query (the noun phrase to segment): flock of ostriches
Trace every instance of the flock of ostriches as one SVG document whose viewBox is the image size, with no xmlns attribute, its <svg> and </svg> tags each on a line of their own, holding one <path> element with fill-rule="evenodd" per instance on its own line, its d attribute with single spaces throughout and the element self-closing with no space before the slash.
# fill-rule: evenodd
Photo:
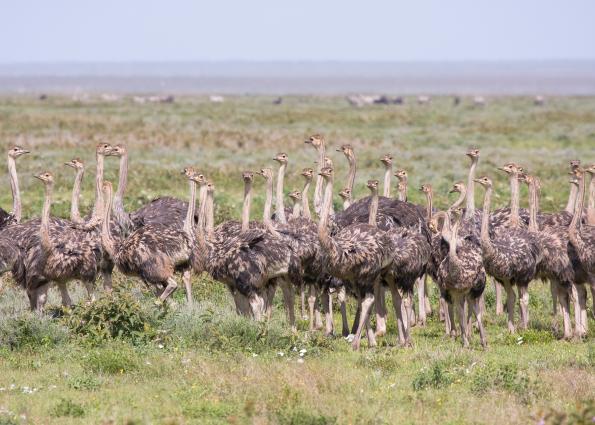
<svg viewBox="0 0 595 425">
<path fill-rule="evenodd" d="M 310 330 L 324 328 L 325 334 L 333 334 L 332 306 L 334 293 L 340 305 L 343 336 L 350 335 L 354 349 L 359 349 L 364 328 L 370 346 L 376 345 L 376 337 L 386 333 L 386 290 L 390 290 L 397 320 L 399 344 L 411 345 L 410 329 L 415 323 L 423 325 L 432 309 L 428 296 L 428 276 L 438 285 L 441 297 L 438 311 L 448 334 L 459 335 L 467 347 L 472 329 L 478 329 L 482 346 L 488 345 L 481 317 L 485 309 L 483 294 L 487 276 L 492 276 L 496 287 L 496 312 L 502 315 L 504 290 L 509 331 L 515 331 L 514 311 L 518 292 L 521 328 L 527 328 L 529 321 L 528 285 L 535 279 L 549 282 L 553 301 L 553 314 L 563 316 L 563 338 L 584 337 L 587 332 L 587 284 L 595 296 L 595 165 L 582 168 L 579 161 L 570 161 L 570 196 L 564 212 L 539 213 L 540 181 L 513 162 L 498 168 L 508 175 L 511 199 L 509 207 L 491 211 L 492 179 L 474 176 L 481 152 L 474 148 L 465 153 L 471 160 L 467 183 L 456 182 L 450 192 L 458 192 L 458 199 L 445 211 L 435 211 L 432 205 L 432 186 L 427 184 L 421 186 L 428 204 L 420 206 L 407 201 L 407 171 L 399 170 L 393 174 L 399 179 L 397 198 L 391 197 L 392 157 L 386 154 L 381 160 L 385 169 L 382 197 L 377 179 L 366 181 L 371 195 L 358 200 L 352 199 L 357 162 L 351 145 L 339 148 L 349 162 L 348 181 L 339 193 L 344 202 L 342 212 L 333 212 L 334 172 L 332 161 L 326 156 L 324 137 L 315 134 L 305 141 L 317 151 L 317 171 L 306 167 L 301 173 L 305 181 L 303 190 L 290 192 L 293 208 L 284 207 L 283 188 L 288 156 L 282 152 L 274 158 L 279 164 L 273 213 L 274 172 L 269 168 L 243 172 L 244 197 L 241 221 L 228 221 L 214 227 L 214 184 L 190 166 L 181 172 L 189 183 L 189 202 L 170 197 L 161 197 L 135 211 L 126 213 L 123 202 L 127 183 L 128 158 L 125 146 L 99 143 L 96 150 L 95 204 L 90 215 L 81 218 L 78 205 L 84 166 L 79 159 L 66 164 L 76 170 L 70 220 L 50 216 L 54 176 L 47 171 L 36 176 L 45 185 L 45 198 L 41 218 L 21 223 L 21 203 L 15 160 L 28 151 L 16 146 L 8 151 L 8 166 L 13 197 L 13 213 L 0 212 L 0 272 L 11 272 L 17 283 L 26 290 L 32 310 L 42 311 L 50 285 L 58 285 L 64 305 L 71 305 L 67 283 L 75 279 L 84 283 L 92 300 L 97 276 L 101 274 L 105 291 L 110 291 L 114 265 L 125 275 L 138 276 L 164 302 L 178 286 L 174 274 L 181 273 L 188 302 L 192 302 L 190 274 L 206 272 L 229 288 L 238 313 L 262 320 L 270 317 L 276 287 L 281 287 L 289 324 L 295 331 L 294 294 L 301 294 L 301 312 L 305 317 L 308 302 Z M 262 222 L 249 220 L 254 174 L 265 179 L 266 197 Z M 114 194 L 111 183 L 103 180 L 105 157 L 119 157 L 119 184 Z M 355 297 L 358 306 L 352 329 L 347 325 L 346 295 Z M 520 184 L 528 185 L 529 210 L 519 208 Z M 476 183 L 483 189 L 483 208 L 477 210 L 473 201 Z M 314 178 L 313 214 L 310 210 L 308 191 Z M 376 314 L 376 330 L 371 327 L 370 314 Z M 414 290 L 417 286 L 417 315 L 414 310 Z M 574 326 L 571 317 L 571 303 L 574 311 Z"/>
</svg>

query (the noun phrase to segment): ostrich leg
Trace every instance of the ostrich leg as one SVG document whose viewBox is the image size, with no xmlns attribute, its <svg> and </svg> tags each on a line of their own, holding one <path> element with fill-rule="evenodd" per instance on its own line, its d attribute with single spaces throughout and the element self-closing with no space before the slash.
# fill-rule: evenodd
<svg viewBox="0 0 595 425">
<path fill-rule="evenodd" d="M 316 290 L 315 285 L 310 285 L 309 290 L 308 298 L 309 314 L 309 329 L 310 331 L 314 331 L 315 327 L 315 311 L 314 313 L 316 300 L 317 299 L 316 294 Z"/>
<path fill-rule="evenodd" d="M 306 292 L 305 288 L 305 284 L 302 283 L 300 286 L 300 298 L 301 312 L 302 320 L 307 320 L 308 318 L 306 311 L 306 297 L 305 292 Z"/>
<path fill-rule="evenodd" d="M 68 292 L 66 283 L 58 283 L 57 285 L 60 293 L 62 302 L 62 306 L 67 307 L 71 306 L 73 304 Z"/>
<path fill-rule="evenodd" d="M 323 290 L 321 297 L 322 307 L 323 312 L 325 316 L 325 336 L 330 336 L 333 334 L 333 330 L 334 326 L 333 327 L 332 308 L 332 298 L 330 292 L 327 290 Z"/>
<path fill-rule="evenodd" d="M 521 329 L 525 330 L 528 328 L 529 316 L 528 308 L 529 302 L 529 295 L 527 286 L 518 286 L 519 297 L 519 301 L 521 314 Z"/>
<path fill-rule="evenodd" d="M 461 333 L 462 343 L 464 348 L 468 348 L 469 345 L 467 328 L 468 324 L 468 319 L 465 313 L 465 298 L 458 294 L 453 301 L 456 304 L 459 323 Z"/>
<path fill-rule="evenodd" d="M 555 289 L 557 293 L 557 298 L 560 304 L 563 320 L 564 331 L 563 338 L 567 340 L 572 338 L 571 324 L 570 317 L 570 293 L 571 289 L 567 287 L 562 286 L 559 282 L 552 281 L 555 285 Z"/>
<path fill-rule="evenodd" d="M 293 288 L 290 282 L 283 278 L 280 283 L 281 288 L 282 288 L 284 304 L 286 313 L 290 326 L 292 332 L 298 332 L 295 323 L 295 296 Z"/>
<path fill-rule="evenodd" d="M 426 295 L 425 291 L 426 289 L 425 280 L 423 276 L 417 280 L 416 283 L 418 290 L 418 321 L 420 326 L 424 326 L 426 323 Z"/>
<path fill-rule="evenodd" d="M 346 338 L 349 334 L 349 329 L 347 316 L 346 309 L 346 291 L 345 286 L 341 286 L 338 292 L 337 298 L 340 305 L 340 309 L 342 320 L 342 336 Z"/>
<path fill-rule="evenodd" d="M 552 315 L 555 316 L 559 313 L 560 313 L 560 307 L 558 304 L 558 290 L 556 282 L 552 280 L 550 280 L 550 291 L 552 298 Z"/>
<path fill-rule="evenodd" d="M 434 313 L 433 312 L 429 296 L 430 294 L 428 282 L 428 276 L 424 273 L 423 280 L 424 296 L 425 310 L 426 318 L 428 317 L 426 316 L 430 316 Z M 425 319 L 424 317 L 424 321 L 422 325 L 425 325 Z"/>
<path fill-rule="evenodd" d="M 499 315 L 503 314 L 503 307 L 502 294 L 502 290 L 503 288 L 501 284 L 494 279 L 493 280 L 493 284 L 494 282 L 496 301 L 495 299 L 496 305 L 496 314 Z"/>
<path fill-rule="evenodd" d="M 385 288 L 380 284 L 376 284 L 374 290 L 376 302 L 375 304 L 376 314 L 376 336 L 382 336 L 386 334 L 386 316 L 387 314 L 385 300 Z"/>
<path fill-rule="evenodd" d="M 406 346 L 406 325 L 404 321 L 404 310 L 402 305 L 403 303 L 401 295 L 399 291 L 393 283 L 389 287 L 391 292 L 393 304 L 397 321 L 398 335 L 399 345 Z"/>
<path fill-rule="evenodd" d="M 191 270 L 188 269 L 183 271 L 182 278 L 183 283 L 184 283 L 186 294 L 187 303 L 192 305 L 193 301 L 192 293 L 191 274 Z"/>
<path fill-rule="evenodd" d="M 480 335 L 480 341 L 483 348 L 487 348 L 487 341 L 483 324 L 483 320 L 482 318 L 483 312 L 480 305 L 479 298 L 473 299 L 468 299 L 468 303 L 473 310 L 477 321 L 477 324 Z"/>
<path fill-rule="evenodd" d="M 178 285 L 174 278 L 170 276 L 167 280 L 167 285 L 163 291 L 159 298 L 162 301 L 164 301 L 177 289 Z"/>
<path fill-rule="evenodd" d="M 516 295 L 513 287 L 508 283 L 505 286 L 507 294 L 507 300 L 506 300 L 508 319 L 508 329 L 510 333 L 515 333 L 514 316 L 514 311 L 516 300 Z"/>
<path fill-rule="evenodd" d="M 576 327 L 578 331 L 577 336 L 581 338 L 587 335 L 588 329 L 588 325 L 586 307 L 586 303 L 587 291 L 585 285 L 576 285 L 577 298 L 577 302 L 575 305 L 575 318 L 578 318 L 580 325 Z"/>
<path fill-rule="evenodd" d="M 367 292 L 361 302 L 361 312 L 357 329 L 352 345 L 353 350 L 357 351 L 360 348 L 361 336 L 364 326 L 368 327 L 370 326 L 366 323 L 369 319 L 371 309 L 374 303 L 374 293 Z M 373 332 L 371 329 L 367 332 L 370 344 L 374 341 Z"/>
</svg>

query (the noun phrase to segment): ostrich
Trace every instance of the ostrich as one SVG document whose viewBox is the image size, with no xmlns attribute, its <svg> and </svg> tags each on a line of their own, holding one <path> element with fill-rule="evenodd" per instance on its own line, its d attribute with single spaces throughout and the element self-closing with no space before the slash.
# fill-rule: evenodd
<svg viewBox="0 0 595 425">
<path fill-rule="evenodd" d="M 398 189 L 398 199 L 403 202 L 406 202 L 407 200 L 408 178 L 407 171 L 403 169 L 400 169 L 396 171 L 394 175 L 398 178 L 399 182 Z"/>
<path fill-rule="evenodd" d="M 7 158 L 9 175 L 10 175 L 10 182 L 13 200 L 12 222 L 17 224 L 21 222 L 22 211 L 20 194 L 17 171 L 16 170 L 16 159 L 25 154 L 31 153 L 30 152 L 18 146 L 14 146 L 13 148 L 9 149 Z"/>
<path fill-rule="evenodd" d="M 342 152 L 345 156 L 349 164 L 349 170 L 347 179 L 347 183 L 345 188 L 349 189 L 347 193 L 350 196 L 349 201 L 350 203 L 354 202 L 352 197 L 357 167 L 356 166 L 356 159 L 355 154 L 353 148 L 350 144 L 345 144 L 335 150 L 338 152 Z"/>
<path fill-rule="evenodd" d="M 301 207 L 302 195 L 300 191 L 298 190 L 293 190 L 295 191 L 291 191 L 288 195 L 292 202 L 292 213 L 290 217 L 290 219 L 299 218 L 301 217 Z"/>
<path fill-rule="evenodd" d="M 587 209 L 586 210 L 586 223 L 590 226 L 595 226 L 595 179 L 592 177 L 595 173 L 595 164 L 592 164 L 587 168 L 585 170 L 590 176 L 589 192 Z"/>
<path fill-rule="evenodd" d="M 212 238 L 207 236 L 201 226 L 197 226 L 198 232 L 197 237 L 198 249 L 194 251 L 196 255 L 202 257 L 198 264 L 203 264 L 207 272 L 215 279 L 225 283 L 233 294 L 237 310 L 241 314 L 251 314 L 254 319 L 260 320 L 264 317 L 266 294 L 269 290 L 269 286 L 275 284 L 275 279 L 288 276 L 292 267 L 292 255 L 286 241 L 263 226 L 252 225 L 250 218 L 251 191 L 254 173 L 245 171 L 242 175 L 245 185 L 241 227 L 238 232 L 236 222 L 225 222 L 214 230 Z M 200 215 L 205 210 L 200 208 Z"/>
<path fill-rule="evenodd" d="M 20 272 L 16 272 L 16 280 L 26 289 L 32 310 L 41 311 L 45 303 L 49 286 L 53 281 L 65 286 L 68 281 L 75 279 L 83 281 L 89 292 L 92 293 L 92 287 L 98 273 L 101 259 L 101 251 L 93 232 L 65 226 L 60 228 L 56 226 L 50 226 L 50 212 L 54 179 L 52 174 L 47 172 L 34 176 L 42 181 L 45 187 L 45 197 L 40 224 L 36 237 L 30 237 L 27 241 L 27 246 L 24 252 L 23 264 L 19 266 Z"/>
<path fill-rule="evenodd" d="M 572 219 L 578 191 L 578 185 L 573 180 L 575 179 L 574 174 L 575 170 L 580 167 L 580 160 L 570 160 L 569 165 L 571 178 L 570 183 L 570 187 L 568 200 L 566 206 L 563 210 L 556 213 L 543 213 L 539 214 L 538 218 L 540 226 L 546 227 L 555 226 L 553 227 L 561 226 L 568 227 Z"/>
<path fill-rule="evenodd" d="M 190 258 L 192 253 L 196 248 L 194 233 L 193 229 L 196 192 L 196 180 L 194 170 L 186 168 L 183 172 L 190 181 L 190 198 L 184 223 L 182 228 L 155 223 L 147 224 L 131 233 L 127 238 L 115 239 L 110 230 L 111 213 L 113 200 L 111 182 L 104 183 L 104 192 L 108 202 L 104 212 L 101 236 L 102 246 L 123 274 L 140 277 L 144 283 L 152 287 L 163 303 L 177 288 L 177 283 L 174 277 L 175 271 L 186 271 L 190 266 Z M 204 176 L 200 175 L 200 181 L 204 183 Z"/>
<path fill-rule="evenodd" d="M 534 278 L 539 260 L 539 249 L 534 239 L 525 228 L 503 228 L 492 237 L 490 237 L 489 230 L 491 197 L 493 189 L 492 182 L 487 176 L 474 180 L 485 188 L 484 202 L 481 223 L 480 240 L 484 266 L 485 270 L 505 287 L 507 295 L 508 330 L 514 334 L 514 309 L 515 299 L 514 286 L 518 287 L 521 311 L 521 327 L 526 330 L 528 323 L 528 293 L 527 288 L 530 281 Z"/>
<path fill-rule="evenodd" d="M 383 195 L 385 197 L 390 198 L 391 186 L 391 178 L 393 161 L 393 157 L 389 154 L 385 154 L 380 160 L 383 164 L 385 168 L 384 180 Z"/>
<path fill-rule="evenodd" d="M 539 247 L 541 260 L 537 267 L 537 274 L 541 279 L 550 281 L 554 305 L 554 316 L 557 309 L 557 303 L 559 302 L 562 310 L 564 329 L 564 338 L 569 340 L 572 336 L 570 322 L 570 291 L 575 279 L 573 264 L 568 252 L 568 229 L 561 226 L 544 228 L 540 231 L 538 223 L 540 182 L 538 178 L 524 173 L 520 179 L 527 184 L 529 189 L 529 222 L 528 231 L 535 239 Z"/>
<path fill-rule="evenodd" d="M 309 190 L 313 176 L 313 172 L 314 172 L 312 168 L 304 168 L 301 173 L 301 176 L 304 177 L 304 186 L 302 190 L 302 213 L 304 218 L 311 220 L 311 215 L 308 196 Z"/>
<path fill-rule="evenodd" d="M 323 168 L 320 173 L 326 182 L 323 207 L 321 217 L 318 226 L 318 236 L 328 272 L 332 275 L 342 280 L 351 282 L 361 304 L 361 312 L 357 329 L 352 344 L 354 350 L 360 349 L 361 334 L 365 324 L 370 347 L 376 345 L 375 335 L 370 326 L 369 321 L 370 310 L 374 302 L 374 288 L 380 278 L 392 262 L 392 243 L 387 233 L 379 229 L 376 224 L 376 216 L 378 205 L 377 184 L 376 189 L 372 194 L 369 204 L 369 220 L 367 224 L 359 223 L 346 226 L 333 235 L 329 234 L 328 223 L 333 191 L 333 168 Z"/>
<path fill-rule="evenodd" d="M 84 163 L 80 159 L 76 158 L 70 161 L 65 163 L 66 166 L 73 168 L 76 172 L 72 195 L 71 203 L 70 220 L 74 223 L 79 224 L 83 223 L 79 210 L 79 204 L 81 185 L 84 174 Z"/>
<path fill-rule="evenodd" d="M 419 281 L 417 285 L 418 289 L 419 319 L 421 325 L 425 325 L 426 321 L 426 316 L 432 314 L 432 310 L 429 298 L 429 293 L 426 274 Z M 433 190 L 431 184 L 424 184 L 420 187 L 420 191 L 423 192 L 426 198 L 426 219 L 428 224 L 432 221 L 433 207 Z"/>
<path fill-rule="evenodd" d="M 581 266 L 588 275 L 592 291 L 595 284 L 595 226 L 582 225 L 582 214 L 584 205 L 585 189 L 585 170 L 578 168 L 575 172 L 579 187 L 574 213 L 568 231 L 569 240 L 580 262 Z M 578 299 L 581 312 L 580 315 L 581 326 L 585 333 L 587 329 L 586 306 L 586 288 L 582 285 L 577 285 Z M 593 173 L 589 172 L 587 174 L 590 178 Z"/>
<path fill-rule="evenodd" d="M 352 195 L 351 191 L 348 187 L 344 187 L 339 193 L 339 195 L 343 201 L 343 210 L 344 210 L 348 209 L 351 204 Z"/>
<path fill-rule="evenodd" d="M 323 167 L 324 162 L 326 154 L 325 140 L 323 136 L 319 134 L 316 134 L 309 137 L 305 142 L 305 143 L 313 146 L 316 150 L 318 154 L 317 167 L 317 177 L 315 186 L 314 197 L 314 210 L 317 215 L 320 215 L 321 205 L 322 207 L 322 203 L 323 181 L 320 172 Z"/>
<path fill-rule="evenodd" d="M 446 293 L 446 299 L 456 306 L 463 346 L 468 347 L 470 330 L 468 326 L 468 321 L 465 315 L 465 301 L 476 316 L 480 337 L 481 345 L 485 348 L 487 344 L 482 318 L 482 311 L 480 307 L 480 298 L 485 287 L 486 277 L 482 262 L 481 251 L 476 244 L 464 239 L 459 242 L 458 234 L 461 218 L 460 216 L 451 229 L 449 214 L 445 212 L 440 212 L 435 215 L 444 219 L 441 236 L 449 245 L 448 253 L 440 264 L 437 273 L 439 286 Z"/>
<path fill-rule="evenodd" d="M 459 193 L 459 196 L 455 202 L 449 207 L 448 212 L 453 211 L 461 207 L 465 201 L 467 192 L 464 182 L 460 181 L 455 183 L 454 183 L 449 193 Z"/>
<path fill-rule="evenodd" d="M 287 224 L 286 214 L 285 210 L 283 206 L 283 197 L 284 177 L 287 166 L 288 160 L 287 154 L 283 153 L 279 153 L 272 159 L 279 163 L 279 168 L 277 181 L 276 194 L 275 220 L 282 224 Z"/>
</svg>

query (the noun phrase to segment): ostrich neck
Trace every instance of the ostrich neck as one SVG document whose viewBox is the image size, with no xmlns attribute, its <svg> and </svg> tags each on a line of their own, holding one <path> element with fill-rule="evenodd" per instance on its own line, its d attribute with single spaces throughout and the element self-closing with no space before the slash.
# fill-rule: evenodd
<svg viewBox="0 0 595 425">
<path fill-rule="evenodd" d="M 201 186 L 199 191 L 199 224 L 196 229 L 196 235 L 199 247 L 200 248 L 194 251 L 195 255 L 202 257 L 203 261 L 207 256 L 207 251 L 211 246 L 207 239 L 207 238 L 211 238 L 213 231 L 212 229 L 207 229 L 207 234 L 205 237 L 205 229 L 200 223 L 203 223 L 208 219 L 204 216 L 207 214 L 208 204 L 207 198 L 212 196 L 212 193 L 207 193 L 206 186 Z"/>
<path fill-rule="evenodd" d="M 475 211 L 474 188 L 474 183 L 475 171 L 477 166 L 478 160 L 477 158 L 472 158 L 472 162 L 469 170 L 467 186 L 467 195 L 466 202 L 465 219 L 468 219 L 474 215 Z"/>
<path fill-rule="evenodd" d="M 433 206 L 433 197 L 432 193 L 427 193 L 426 196 L 427 203 L 426 208 L 426 214 L 428 222 L 430 222 L 432 218 Z"/>
<path fill-rule="evenodd" d="M 206 208 L 206 232 L 208 237 L 212 237 L 214 229 L 214 195 L 212 191 L 207 191 Z"/>
<path fill-rule="evenodd" d="M 70 217 L 72 222 L 78 223 L 82 222 L 79 209 L 79 204 L 81 185 L 84 173 L 84 169 L 77 169 L 77 172 L 75 178 L 72 195 L 71 206 L 71 210 Z"/>
<path fill-rule="evenodd" d="M 449 257 L 450 265 L 455 267 L 455 269 L 458 269 L 460 265 L 460 260 L 457 255 L 457 240 L 458 232 L 460 224 L 460 219 L 455 222 L 455 223 L 451 230 L 451 237 L 449 243 Z"/>
<path fill-rule="evenodd" d="M 249 229 L 250 210 L 251 202 L 251 194 L 252 186 L 251 182 L 245 182 L 244 199 L 242 212 L 241 231 L 245 231 Z"/>
<path fill-rule="evenodd" d="M 436 220 L 437 219 L 441 218 L 443 219 L 443 223 L 442 228 L 440 233 L 442 238 L 443 239 L 450 244 L 452 235 L 451 225 L 450 218 L 449 214 L 446 212 L 440 212 L 435 215 Z"/>
<path fill-rule="evenodd" d="M 323 199 L 323 178 L 319 174 L 324 165 L 325 158 L 326 154 L 324 142 L 316 149 L 318 150 L 317 175 L 315 186 L 314 199 L 314 210 L 320 217 L 322 205 Z"/>
<path fill-rule="evenodd" d="M 514 172 L 510 178 L 510 189 L 511 193 L 510 206 L 510 210 L 509 223 L 510 227 L 517 227 L 520 225 L 519 206 L 520 208 L 519 184 L 518 177 Z"/>
<path fill-rule="evenodd" d="M 197 227 L 206 227 L 206 211 L 201 215 L 201 211 L 206 208 L 206 195 L 207 189 L 206 184 L 202 183 L 199 188 L 198 201 L 199 205 L 198 207 L 199 215 L 197 223 Z M 195 210 L 196 212 L 196 207 Z"/>
<path fill-rule="evenodd" d="M 49 227 L 50 214 L 52 193 L 52 184 L 50 183 L 45 185 L 45 197 L 43 206 L 41 219 L 40 230 L 41 247 L 45 257 L 49 256 L 51 252 L 52 248 L 50 240 Z"/>
<path fill-rule="evenodd" d="M 103 217 L 104 202 L 102 189 L 104 170 L 104 156 L 98 153 L 96 156 L 96 167 L 95 196 L 95 203 L 93 209 L 93 218 Z"/>
<path fill-rule="evenodd" d="M 351 203 L 349 199 L 345 199 L 343 203 L 343 210 L 344 210 L 348 209 L 351 204 Z"/>
<path fill-rule="evenodd" d="M 300 217 L 300 204 L 299 202 L 295 202 L 293 206 L 292 213 L 292 218 L 296 218 Z"/>
<path fill-rule="evenodd" d="M 268 226 L 272 225 L 271 214 L 272 203 L 273 185 L 272 179 L 267 178 L 266 181 L 265 200 L 263 216 L 263 223 Z"/>
<path fill-rule="evenodd" d="M 537 187 L 533 182 L 529 186 L 529 223 L 528 230 L 531 232 L 538 232 L 539 228 L 538 227 L 537 217 L 539 208 L 539 200 Z"/>
<path fill-rule="evenodd" d="M 17 223 L 20 223 L 22 214 L 20 192 L 17 172 L 16 169 L 16 162 L 14 158 L 8 155 L 8 172 L 9 170 L 11 188 L 13 200 L 13 214 Z"/>
<path fill-rule="evenodd" d="M 321 214 L 318 226 L 318 233 L 319 239 L 322 249 L 328 253 L 331 259 L 336 258 L 336 248 L 334 243 L 328 232 L 328 222 L 332 200 L 333 190 L 333 179 L 331 175 L 326 183 Z"/>
<path fill-rule="evenodd" d="M 400 193 L 400 200 L 404 202 L 407 202 L 408 198 L 408 178 L 406 177 L 402 179 L 402 189 Z"/>
<path fill-rule="evenodd" d="M 114 258 L 115 254 L 115 244 L 111 234 L 110 225 L 112 204 L 113 202 L 111 188 L 109 188 L 107 192 L 107 206 L 103 211 L 103 215 L 101 237 L 102 245 L 106 252 L 108 253 L 109 257 Z"/>
<path fill-rule="evenodd" d="M 578 191 L 575 202 L 575 205 L 572 219 L 570 224 L 569 229 L 571 233 L 576 232 L 580 228 L 584 203 L 585 183 L 584 176 L 579 178 Z"/>
<path fill-rule="evenodd" d="M 372 193 L 369 210 L 369 219 L 368 224 L 373 227 L 377 227 L 377 223 L 378 201 L 379 203 L 378 193 L 376 189 L 374 189 Z"/>
<path fill-rule="evenodd" d="M 124 153 L 120 158 L 119 173 L 119 180 L 118 187 L 115 193 L 114 198 L 114 211 L 116 215 L 118 220 L 124 216 L 125 212 L 123 202 L 124 193 L 125 193 L 127 185 L 128 161 L 128 154 Z"/>
<path fill-rule="evenodd" d="M 593 178 L 593 174 L 589 174 L 591 179 L 589 186 L 589 192 L 587 212 L 587 223 L 592 226 L 595 225 L 595 179 Z"/>
<path fill-rule="evenodd" d="M 392 165 L 387 165 L 385 170 L 383 192 L 383 196 L 389 198 L 390 198 L 391 187 L 391 183 Z"/>
<path fill-rule="evenodd" d="M 351 155 L 347 157 L 349 164 L 349 170 L 346 187 L 350 190 L 350 195 L 349 200 L 352 201 L 353 197 L 353 188 L 355 180 L 356 172 L 356 159 L 354 155 Z"/>
<path fill-rule="evenodd" d="M 184 225 L 183 227 L 186 234 L 191 241 L 193 237 L 194 214 L 196 199 L 196 184 L 193 180 L 189 180 L 190 190 L 190 194 L 186 216 L 184 221 Z"/>
<path fill-rule="evenodd" d="M 449 210 L 453 210 L 458 208 L 462 205 L 465 200 L 466 196 L 466 190 L 462 190 L 464 191 L 461 191 L 458 198 L 449 208 Z"/>
<path fill-rule="evenodd" d="M 278 173 L 277 185 L 276 192 L 276 218 L 279 222 L 284 224 L 287 222 L 285 214 L 284 205 L 283 191 L 284 183 L 284 176 L 287 164 L 281 162 Z"/>
<path fill-rule="evenodd" d="M 309 220 L 311 219 L 311 214 L 309 206 L 308 193 L 311 182 L 308 179 L 305 183 L 302 193 L 302 211 L 303 217 Z"/>
<path fill-rule="evenodd" d="M 486 251 L 486 253 L 491 254 L 493 253 L 493 246 L 490 239 L 489 234 L 489 220 L 491 200 L 492 188 L 488 187 L 485 192 L 481 224 L 481 231 L 480 236 L 482 249 Z"/>
<path fill-rule="evenodd" d="M 569 213 L 569 214 L 573 214 L 576 201 L 576 196 L 578 191 L 578 187 L 575 184 L 571 183 L 570 185 L 570 189 L 569 196 L 566 207 L 565 206 L 565 211 Z"/>
</svg>

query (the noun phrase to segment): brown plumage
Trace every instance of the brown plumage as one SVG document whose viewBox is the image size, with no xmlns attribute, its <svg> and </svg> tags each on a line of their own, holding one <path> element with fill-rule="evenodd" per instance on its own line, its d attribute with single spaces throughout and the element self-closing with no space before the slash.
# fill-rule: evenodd
<svg viewBox="0 0 595 425">
<path fill-rule="evenodd" d="M 474 180 L 485 188 L 484 203 L 482 215 L 480 239 L 484 267 L 486 271 L 505 287 L 507 294 L 508 328 L 510 332 L 514 332 L 514 309 L 515 299 L 514 286 L 518 287 L 521 309 L 521 326 L 526 329 L 528 323 L 528 293 L 527 288 L 530 281 L 535 277 L 539 256 L 539 250 L 534 238 L 524 229 L 516 227 L 500 229 L 492 238 L 489 234 L 489 218 L 492 190 L 492 181 L 486 177 Z"/>
<path fill-rule="evenodd" d="M 51 173 L 47 172 L 35 176 L 45 184 L 45 198 L 40 225 L 37 229 L 37 234 L 29 237 L 23 250 L 23 259 L 20 272 L 15 273 L 17 280 L 27 291 L 32 309 L 41 310 L 45 303 L 47 290 L 52 282 L 64 284 L 69 281 L 75 279 L 83 281 L 88 288 L 92 286 L 100 269 L 101 255 L 101 248 L 96 237 L 93 232 L 80 229 L 73 226 L 64 226 L 50 225 L 50 218 L 51 198 L 53 186 L 53 177 Z"/>
<path fill-rule="evenodd" d="M 193 228 L 194 207 L 196 194 L 196 183 L 193 169 L 187 168 L 183 171 L 190 183 L 190 198 L 183 226 L 174 226 L 157 223 L 146 224 L 132 232 L 128 237 L 122 239 L 113 237 L 110 231 L 110 225 L 112 202 L 112 184 L 106 181 L 104 188 L 105 195 L 109 202 L 105 209 L 101 237 L 103 246 L 121 272 L 127 275 L 138 276 L 145 283 L 151 286 L 162 302 L 168 298 L 177 288 L 177 283 L 174 277 L 176 271 L 184 272 L 190 268 L 190 257 L 196 246 Z"/>
<path fill-rule="evenodd" d="M 361 302 L 361 312 L 358 326 L 353 343 L 353 348 L 357 350 L 360 345 L 361 334 L 365 325 L 367 329 L 368 340 L 371 346 L 375 346 L 375 338 L 369 324 L 369 313 L 374 301 L 374 286 L 378 284 L 378 280 L 391 264 L 393 247 L 389 236 L 376 226 L 376 213 L 378 206 L 378 197 L 377 192 L 373 194 L 369 203 L 370 208 L 368 224 L 360 223 L 353 224 L 343 227 L 336 234 L 331 235 L 327 227 L 332 199 L 333 181 L 333 170 L 329 168 L 324 168 L 321 173 L 326 182 L 324 201 L 321 217 L 318 227 L 318 235 L 322 252 L 325 256 L 327 271 L 333 276 L 351 283 Z"/>
<path fill-rule="evenodd" d="M 482 314 L 480 306 L 480 298 L 485 288 L 486 276 L 482 261 L 481 249 L 474 243 L 466 239 L 459 239 L 458 230 L 460 225 L 461 217 L 457 219 L 455 225 L 451 228 L 449 215 L 445 212 L 435 214 L 444 220 L 441 236 L 449 245 L 448 253 L 440 263 L 437 273 L 438 283 L 441 289 L 446 295 L 446 300 L 457 308 L 458 317 L 463 345 L 466 348 L 469 344 L 469 335 L 471 330 L 468 326 L 467 318 L 464 313 L 466 301 L 476 317 L 482 346 L 486 347 L 487 343 L 482 321 Z"/>
</svg>

